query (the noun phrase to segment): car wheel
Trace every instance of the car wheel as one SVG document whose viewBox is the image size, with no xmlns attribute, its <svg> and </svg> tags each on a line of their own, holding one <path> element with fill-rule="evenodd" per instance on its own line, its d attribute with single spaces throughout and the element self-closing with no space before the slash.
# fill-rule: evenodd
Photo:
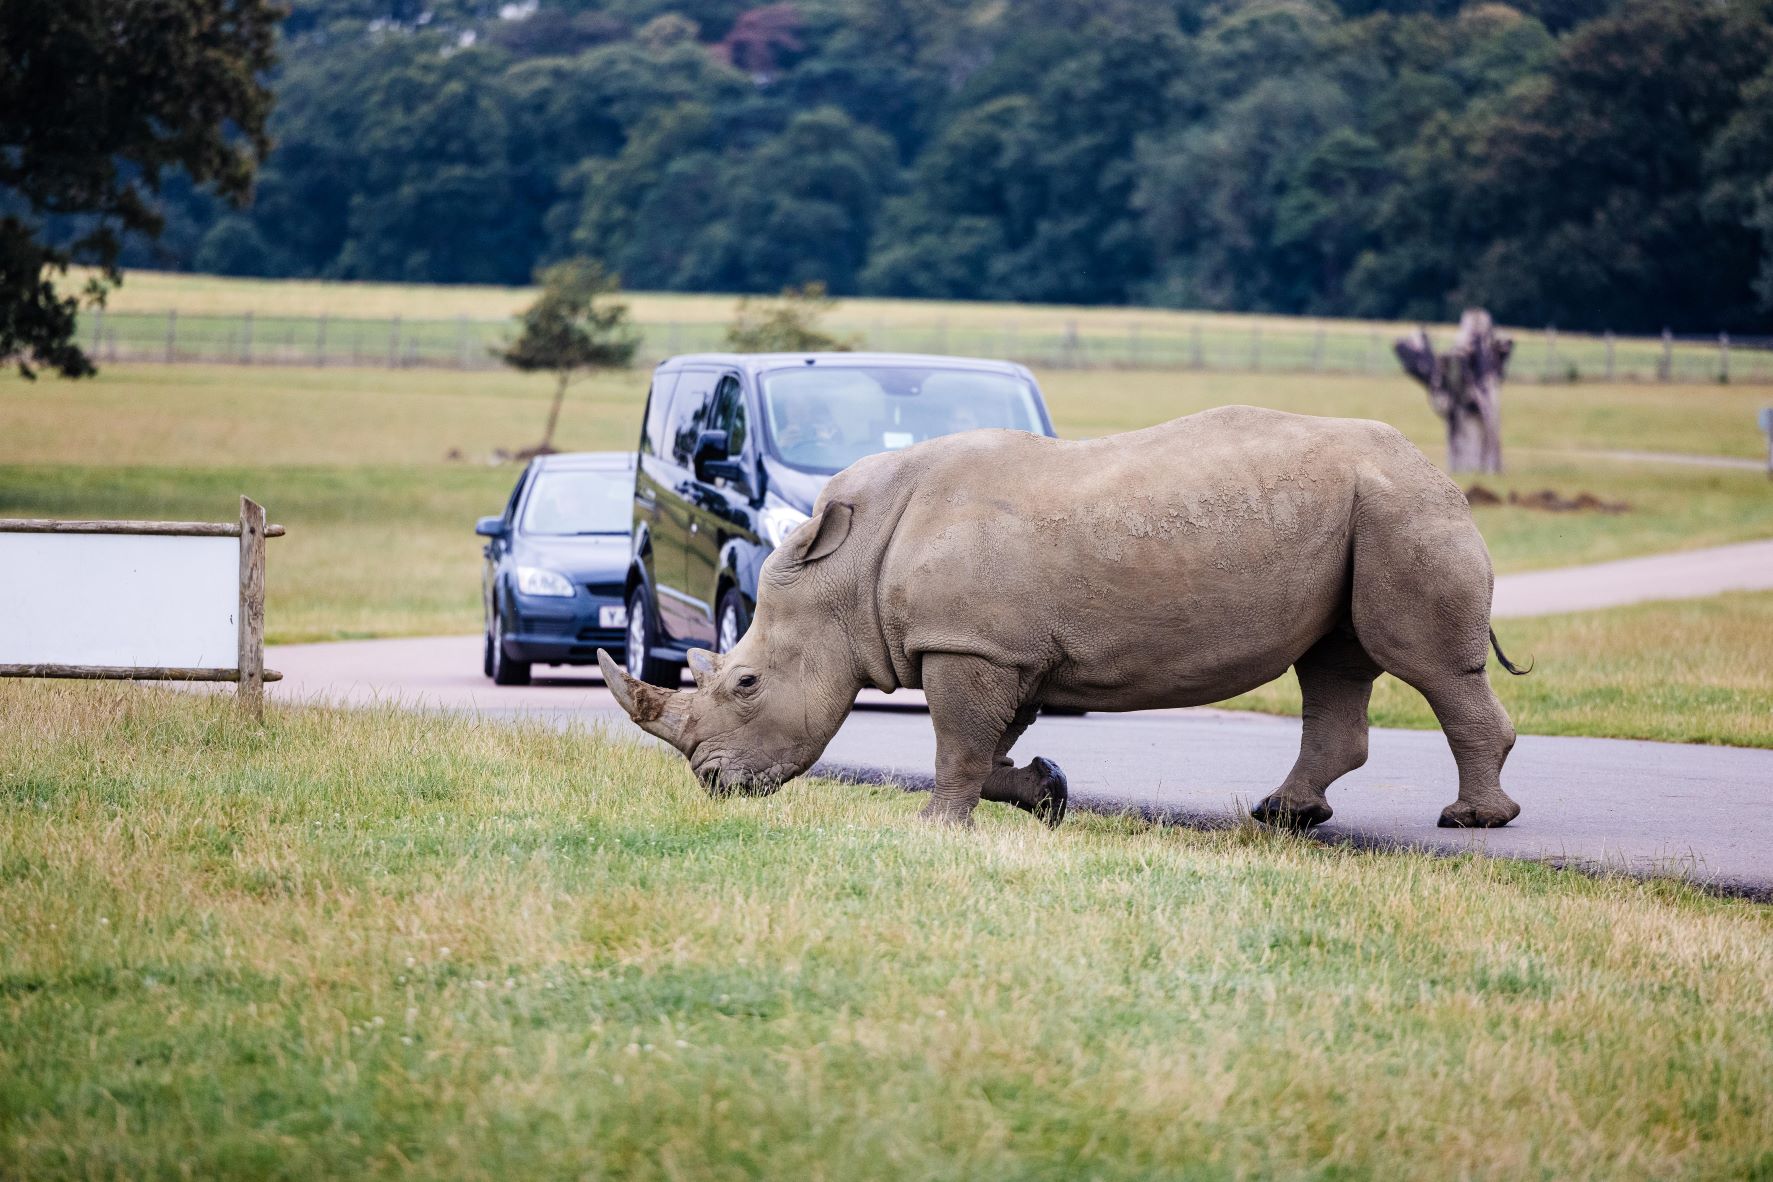
<svg viewBox="0 0 1773 1182">
<path fill-rule="evenodd" d="M 629 675 L 649 684 L 671 689 L 677 689 L 681 682 L 683 664 L 663 661 L 653 658 L 650 653 L 655 641 L 653 618 L 648 606 L 644 587 L 637 586 L 630 596 L 627 607 L 628 626 L 624 664 Z"/>
<path fill-rule="evenodd" d="M 496 610 L 493 619 L 493 633 L 491 639 L 491 675 L 495 684 L 504 686 L 527 685 L 531 680 L 531 663 L 513 660 L 505 652 L 502 613 Z"/>
<path fill-rule="evenodd" d="M 737 588 L 730 588 L 721 599 L 717 615 L 716 652 L 722 654 L 731 652 L 749 628 L 750 614 L 742 594 Z"/>
</svg>

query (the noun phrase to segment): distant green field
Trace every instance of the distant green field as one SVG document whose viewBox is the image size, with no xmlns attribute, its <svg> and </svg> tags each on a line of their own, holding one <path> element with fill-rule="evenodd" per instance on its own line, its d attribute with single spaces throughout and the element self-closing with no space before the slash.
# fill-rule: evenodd
<svg viewBox="0 0 1773 1182">
<path fill-rule="evenodd" d="M 546 411 L 548 379 L 501 372 L 115 365 L 90 382 L 0 380 L 0 515 L 229 518 L 242 491 L 262 500 L 291 533 L 271 544 L 268 624 L 273 642 L 474 632 L 480 625 L 476 516 L 498 510 L 516 474 L 513 466 L 486 463 L 495 448 L 514 450 L 534 441 Z M 1554 514 L 1501 505 L 1475 513 L 1501 571 L 1547 567 L 1773 535 L 1773 484 L 1756 471 L 1583 459 L 1583 448 L 1755 456 L 1755 392 L 1736 387 L 1586 386 L 1514 387 L 1504 412 L 1512 470 L 1484 483 L 1501 492 L 1549 487 L 1632 503 L 1627 514 Z M 1773 597 L 1738 597 L 1708 605 L 1664 606 L 1504 625 L 1511 652 L 1539 660 L 1539 672 L 1499 687 L 1524 730 L 1766 744 L 1773 741 Z M 1232 401 L 1382 419 L 1400 427 L 1432 456 L 1440 455 L 1438 427 L 1420 391 L 1404 378 L 1053 370 L 1040 374 L 1061 433 L 1100 436 Z M 562 419 L 560 444 L 571 449 L 626 449 L 634 444 L 647 375 L 631 370 L 575 386 Z M 1397 725 L 1429 725 L 1421 699 L 1386 680 L 1375 699 L 1375 719 Z M 1290 676 L 1236 703 L 1285 713 L 1297 708 Z"/>
<path fill-rule="evenodd" d="M 490 350 L 513 332 L 511 317 L 533 297 L 532 289 L 238 279 L 132 271 L 103 311 L 82 316 L 82 338 L 99 357 L 114 360 L 491 368 Z M 843 300 L 827 320 L 830 328 L 868 348 L 1005 357 L 1051 367 L 1387 374 L 1397 372 L 1391 344 L 1413 324 L 1125 308 L 871 299 Z M 1512 374 L 1521 381 L 1622 380 L 1689 382 L 1773 382 L 1773 349 L 1736 342 L 1726 357 L 1717 340 L 1682 340 L 1666 351 L 1660 341 L 1557 334 L 1538 328 L 1517 328 Z M 643 335 L 643 358 L 720 348 L 736 303 L 734 296 L 630 292 L 625 298 Z"/>
</svg>

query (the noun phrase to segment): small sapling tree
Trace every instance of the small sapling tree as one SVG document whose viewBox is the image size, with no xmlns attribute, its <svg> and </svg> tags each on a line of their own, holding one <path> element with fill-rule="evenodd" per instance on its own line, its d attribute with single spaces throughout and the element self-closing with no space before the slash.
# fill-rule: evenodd
<svg viewBox="0 0 1773 1182">
<path fill-rule="evenodd" d="M 857 342 L 855 338 L 838 338 L 819 328 L 819 320 L 836 306 L 836 301 L 829 297 L 824 283 L 810 282 L 798 288 L 788 286 L 775 300 L 742 298 L 737 307 L 734 320 L 727 330 L 726 341 L 732 350 L 745 353 L 786 352 L 852 351 Z"/>
<path fill-rule="evenodd" d="M 628 319 L 628 305 L 609 298 L 620 291 L 620 279 L 594 260 L 575 259 L 543 269 L 537 277 L 543 291 L 521 315 L 522 331 L 515 341 L 494 352 L 507 364 L 523 372 L 553 372 L 556 377 L 556 386 L 542 441 L 526 454 L 544 454 L 554 451 L 552 443 L 567 388 L 575 381 L 601 369 L 622 368 L 630 364 L 640 341 Z"/>
</svg>

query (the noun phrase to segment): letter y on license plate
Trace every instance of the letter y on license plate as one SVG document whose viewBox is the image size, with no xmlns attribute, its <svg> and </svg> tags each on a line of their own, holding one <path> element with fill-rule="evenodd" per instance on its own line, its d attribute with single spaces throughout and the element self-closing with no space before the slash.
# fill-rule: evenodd
<svg viewBox="0 0 1773 1182">
<path fill-rule="evenodd" d="M 599 608 L 599 627 L 604 628 L 622 628 L 626 626 L 626 610 L 624 605 L 607 605 Z"/>
</svg>

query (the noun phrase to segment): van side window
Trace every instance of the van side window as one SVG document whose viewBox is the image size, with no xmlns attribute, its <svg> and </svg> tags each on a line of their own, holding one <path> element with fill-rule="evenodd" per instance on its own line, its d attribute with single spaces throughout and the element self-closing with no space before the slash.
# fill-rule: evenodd
<svg viewBox="0 0 1773 1182">
<path fill-rule="evenodd" d="M 743 454 L 747 430 L 747 413 L 741 385 L 738 377 L 728 374 L 721 379 L 716 395 L 716 408 L 712 423 L 713 429 L 726 431 L 728 435 L 727 457 L 737 457 Z"/>
<path fill-rule="evenodd" d="M 673 399 L 670 421 L 672 459 L 681 466 L 688 467 L 692 464 L 696 442 L 702 430 L 710 428 L 714 405 L 716 375 L 708 372 L 689 371 L 682 374 Z"/>
<path fill-rule="evenodd" d="M 663 444 L 668 438 L 666 431 L 668 416 L 675 388 L 679 382 L 679 374 L 675 372 L 657 374 L 650 392 L 643 420 L 640 450 L 643 454 L 657 458 L 664 455 Z"/>
</svg>

